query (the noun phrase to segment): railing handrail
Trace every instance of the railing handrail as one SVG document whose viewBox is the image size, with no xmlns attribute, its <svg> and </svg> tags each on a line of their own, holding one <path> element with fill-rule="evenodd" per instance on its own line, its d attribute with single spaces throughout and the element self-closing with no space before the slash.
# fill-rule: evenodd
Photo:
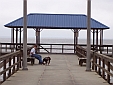
<svg viewBox="0 0 113 85">
<path fill-rule="evenodd" d="M 17 71 L 20 70 L 18 69 L 22 67 L 22 54 L 23 50 L 22 52 L 23 49 L 19 50 L 18 50 L 14 52 L 4 55 L 3 54 L 0 58 L 0 68 L 4 69 L 2 71 L 1 69 L 0 75 L 3 75 L 3 79 L 4 80 L 0 81 L 2 83 L 3 82 Z M 27 51 L 30 51 L 31 47 L 29 47 L 28 46 Z M 8 71 L 8 76 L 7 74 Z M 13 61 L 13 62 L 12 63 L 12 61 Z M 8 66 L 7 67 L 7 65 L 8 65 Z"/>
<path fill-rule="evenodd" d="M 11 57 L 12 56 L 16 55 L 14 54 L 19 54 L 20 52 L 20 50 L 14 52 L 4 55 L 3 54 L 0 58 L 0 61 L 4 60 Z"/>
<path fill-rule="evenodd" d="M 113 72 L 112 74 L 113 69 L 113 65 L 110 64 L 113 63 L 113 58 L 99 53 L 98 52 L 97 53 L 95 49 L 94 52 L 92 49 L 90 52 L 91 54 L 91 56 L 93 59 L 92 63 L 91 61 L 92 65 L 92 69 L 96 71 L 94 72 L 96 72 L 104 79 L 109 83 L 110 83 L 110 76 L 112 76 L 113 78 Z M 76 52 L 77 50 L 77 54 L 79 57 L 83 56 L 81 57 L 86 57 L 87 58 L 85 54 L 86 51 L 87 53 L 86 48 L 80 47 L 82 46 L 77 46 Z M 107 65 L 107 69 L 106 67 Z M 108 77 L 105 77 L 106 76 Z"/>
</svg>

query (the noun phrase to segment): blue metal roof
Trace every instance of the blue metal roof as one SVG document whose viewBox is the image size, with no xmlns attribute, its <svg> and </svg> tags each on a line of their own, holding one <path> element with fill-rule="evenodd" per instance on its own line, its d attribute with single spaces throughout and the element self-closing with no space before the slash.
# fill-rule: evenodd
<svg viewBox="0 0 113 85">
<path fill-rule="evenodd" d="M 30 13 L 32 14 L 28 14 L 27 17 L 27 28 L 48 28 L 57 29 L 55 28 L 60 29 L 86 29 L 87 27 L 87 16 L 82 14 L 46 14 L 34 13 Z M 20 18 L 9 23 L 3 26 L 6 26 L 4 27 L 15 28 L 23 28 L 23 17 Z M 91 18 L 91 28 L 93 29 L 97 29 L 95 28 L 100 29 L 109 29 L 109 27 Z"/>
</svg>

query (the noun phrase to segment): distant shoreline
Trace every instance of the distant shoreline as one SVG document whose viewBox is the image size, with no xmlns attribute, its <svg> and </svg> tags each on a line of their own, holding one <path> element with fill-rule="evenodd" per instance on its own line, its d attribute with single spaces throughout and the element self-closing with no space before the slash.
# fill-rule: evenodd
<svg viewBox="0 0 113 85">
<path fill-rule="evenodd" d="M 69 44 L 73 44 L 74 43 L 74 39 L 68 38 L 41 38 L 40 41 L 42 43 L 53 43 L 60 44 L 64 43 Z M 111 39 L 104 39 L 103 42 L 104 45 L 113 45 L 113 40 Z M 10 43 L 11 42 L 11 38 L 0 38 L 0 43 Z M 87 40 L 85 39 L 78 39 L 78 44 L 86 44 L 87 42 Z M 34 38 L 28 38 L 27 41 L 27 43 L 35 43 L 36 41 L 36 39 Z M 18 37 L 18 44 L 20 40 Z M 24 39 L 21 39 L 21 43 L 23 40 Z M 98 45 L 100 42 L 101 41 L 98 41 Z M 91 39 L 91 45 L 92 43 L 93 39 L 92 41 Z M 96 44 L 96 39 L 95 42 Z M 16 39 L 15 40 L 16 42 Z"/>
</svg>

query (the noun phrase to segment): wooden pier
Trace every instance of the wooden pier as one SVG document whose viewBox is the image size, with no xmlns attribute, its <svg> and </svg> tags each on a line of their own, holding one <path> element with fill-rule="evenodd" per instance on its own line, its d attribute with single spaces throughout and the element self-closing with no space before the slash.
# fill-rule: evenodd
<svg viewBox="0 0 113 85">
<path fill-rule="evenodd" d="M 50 65 L 48 66 L 42 65 L 38 65 L 38 62 L 35 62 L 35 65 L 32 66 L 29 62 L 28 65 L 28 71 L 24 71 L 21 69 L 16 73 L 6 80 L 2 85 L 110 85 L 93 70 L 90 72 L 86 72 L 86 67 L 84 63 L 82 67 L 78 65 L 78 56 L 74 55 L 67 55 L 53 54 L 49 54 L 49 55 L 52 59 Z M 48 56 L 47 54 L 44 54 L 42 55 L 43 57 Z"/>
<path fill-rule="evenodd" d="M 3 85 L 32 85 L 44 85 L 54 85 L 58 84 L 63 85 L 109 85 L 113 83 L 112 81 L 113 73 L 113 67 L 112 62 L 113 64 L 113 58 L 109 56 L 103 55 L 105 54 L 109 54 L 109 50 L 111 50 L 112 46 L 113 45 L 106 45 L 102 47 L 103 46 L 98 46 L 97 49 L 95 49 L 91 50 L 91 71 L 89 72 L 85 71 L 86 69 L 86 64 L 85 60 L 87 59 L 86 56 L 86 45 L 78 45 L 77 44 L 76 49 L 71 48 L 75 45 L 71 44 L 39 44 L 40 48 L 38 48 L 37 53 L 41 54 L 44 59 L 45 56 L 49 56 L 52 58 L 50 66 L 40 65 L 38 65 L 38 62 L 35 62 L 34 66 L 33 64 L 32 66 L 30 62 L 28 62 L 28 71 L 23 71 L 22 69 L 23 55 L 22 46 L 20 49 L 20 44 L 15 44 L 13 47 L 15 48 L 12 48 L 12 44 L 10 43 L 1 43 L 1 48 L 2 55 L 0 58 L 0 68 L 4 70 L 0 70 L 0 74 L 2 78 L 1 83 Z M 27 50 L 29 56 L 29 52 L 33 43 L 31 45 L 29 42 Z M 3 50 L 5 50 L 6 55 L 3 55 Z M 65 51 L 70 51 L 72 52 L 67 52 Z M 55 51 L 53 50 L 57 50 L 57 52 Z M 101 53 L 105 52 L 104 53 L 104 54 Z M 84 61 L 81 60 L 84 59 Z M 79 63 L 83 62 L 82 63 L 82 64 Z M 94 47 L 93 45 L 92 48 Z"/>
</svg>

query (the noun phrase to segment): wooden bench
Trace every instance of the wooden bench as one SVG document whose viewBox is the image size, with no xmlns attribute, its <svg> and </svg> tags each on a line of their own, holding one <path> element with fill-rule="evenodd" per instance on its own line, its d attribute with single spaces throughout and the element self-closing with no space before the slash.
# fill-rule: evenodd
<svg viewBox="0 0 113 85">
<path fill-rule="evenodd" d="M 27 58 L 27 62 L 31 62 L 31 65 L 34 65 L 35 61 L 35 58 L 33 57 L 31 57 L 30 52 L 31 48 L 27 50 L 27 56 L 28 54 Z"/>
<path fill-rule="evenodd" d="M 31 62 L 31 65 L 34 65 L 35 61 L 35 58 L 30 56 L 31 55 L 28 55 L 27 60 L 27 62 Z"/>
<path fill-rule="evenodd" d="M 82 66 L 84 62 L 85 63 L 86 63 L 86 59 L 88 58 L 78 58 L 79 61 L 79 65 Z"/>
</svg>

